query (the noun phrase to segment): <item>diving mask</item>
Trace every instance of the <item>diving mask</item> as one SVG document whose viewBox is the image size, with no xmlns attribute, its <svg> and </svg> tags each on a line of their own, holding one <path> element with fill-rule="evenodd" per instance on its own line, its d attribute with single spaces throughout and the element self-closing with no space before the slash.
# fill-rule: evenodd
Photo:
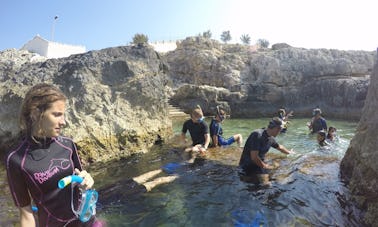
<svg viewBox="0 0 378 227">
<path fill-rule="evenodd" d="M 81 194 L 81 198 L 79 201 L 79 206 L 77 210 L 74 209 L 73 203 L 72 198 L 73 200 L 73 196 L 71 196 L 71 208 L 74 214 L 79 218 L 81 222 L 87 222 L 92 216 L 96 214 L 96 203 L 98 199 L 98 193 L 96 190 L 92 189 L 86 190 L 81 190 L 80 188 Z M 71 183 L 81 183 L 83 180 L 83 178 L 79 176 L 75 175 L 71 175 L 61 179 L 58 183 L 58 188 L 62 189 Z"/>
<path fill-rule="evenodd" d="M 203 116 L 199 118 L 196 120 L 200 123 L 202 123 L 203 122 L 205 118 Z"/>
</svg>

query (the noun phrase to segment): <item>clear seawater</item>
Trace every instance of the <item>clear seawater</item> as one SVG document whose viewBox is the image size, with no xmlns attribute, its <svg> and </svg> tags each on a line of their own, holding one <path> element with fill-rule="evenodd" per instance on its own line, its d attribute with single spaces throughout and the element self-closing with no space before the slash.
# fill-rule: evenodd
<svg viewBox="0 0 378 227">
<path fill-rule="evenodd" d="M 338 140 L 321 149 L 316 142 L 316 136 L 309 133 L 306 123 L 309 119 L 299 119 L 293 118 L 287 132 L 277 136 L 277 141 L 286 147 L 294 150 L 296 154 L 287 156 L 272 148 L 269 152 L 266 159 L 268 163 L 274 163 L 280 166 L 271 171 L 272 187 L 263 187 L 240 180 L 238 164 L 242 149 L 234 145 L 225 148 L 209 149 L 206 158 L 197 160 L 194 164 L 186 165 L 176 170 L 177 179 L 170 183 L 157 186 L 150 192 L 140 194 L 121 202 L 100 201 L 98 207 L 98 217 L 107 221 L 109 226 L 251 226 L 260 216 L 267 226 L 361 226 L 358 211 L 349 201 L 349 192 L 339 177 L 339 164 L 355 132 L 356 122 L 343 121 L 328 119 L 328 126 L 337 127 Z M 152 170 L 158 169 L 168 163 L 182 163 L 189 159 L 189 155 L 183 151 L 183 146 L 179 141 L 179 136 L 184 119 L 176 119 L 173 124 L 175 135 L 168 143 L 153 147 L 149 153 L 135 155 L 129 158 L 118 161 L 94 164 L 89 168 L 96 181 L 95 187 L 99 188 L 127 178 L 131 178 Z M 1 179 L 0 184 L 0 221 L 0 226 L 11 226 L 18 221 L 18 213 L 9 194 L 5 178 L 4 167 L 0 166 Z M 225 137 L 238 133 L 242 134 L 244 141 L 254 129 L 265 127 L 270 119 L 261 118 L 257 119 L 228 119 L 222 124 Z M 165 172 L 158 176 L 167 176 Z"/>
</svg>

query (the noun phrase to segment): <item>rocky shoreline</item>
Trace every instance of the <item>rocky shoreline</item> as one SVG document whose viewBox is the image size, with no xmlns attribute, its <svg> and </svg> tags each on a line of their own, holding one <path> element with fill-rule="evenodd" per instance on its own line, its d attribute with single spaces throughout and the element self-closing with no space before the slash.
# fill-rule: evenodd
<svg viewBox="0 0 378 227">
<path fill-rule="evenodd" d="M 255 50 L 243 45 L 221 43 L 201 37 L 190 37 L 177 44 L 177 49 L 163 55 L 156 52 L 148 45 L 114 47 L 58 59 L 42 59 L 26 51 L 9 50 L 0 52 L 0 96 L 2 97 L 0 113 L 0 136 L 2 146 L 17 134 L 17 116 L 19 105 L 26 90 L 33 85 L 42 81 L 56 84 L 67 94 L 69 101 L 67 117 L 68 126 L 64 133 L 73 138 L 81 149 L 83 158 L 88 161 L 106 160 L 123 157 L 138 152 L 146 152 L 149 147 L 170 137 L 172 133 L 171 121 L 168 115 L 168 100 L 188 112 L 199 103 L 206 114 L 212 115 L 217 105 L 223 106 L 233 117 L 265 117 L 274 115 L 277 109 L 282 106 L 294 110 L 296 116 L 310 116 L 312 109 L 316 106 L 322 108 L 325 116 L 343 119 L 359 119 L 366 96 L 376 52 L 294 48 L 286 44 L 276 44 L 270 49 Z"/>
<path fill-rule="evenodd" d="M 283 106 L 290 110 L 294 110 L 296 115 L 309 117 L 313 108 L 319 106 L 323 111 L 325 116 L 342 119 L 361 119 L 356 134 L 341 164 L 341 173 L 348 183 L 358 205 L 366 210 L 365 219 L 366 223 L 372 226 L 378 222 L 377 151 L 377 141 L 375 131 L 377 127 L 378 74 L 377 63 L 373 73 L 373 66 L 377 57 L 376 52 L 294 48 L 286 44 L 273 45 L 272 49 L 251 50 L 248 46 L 229 44 L 225 45 L 213 40 L 196 37 L 190 37 L 178 44 L 177 49 L 163 55 L 156 52 L 150 47 L 142 45 L 117 47 L 94 51 L 59 59 L 43 59 L 25 51 L 7 50 L 0 53 L 0 95 L 1 99 L 0 116 L 0 151 L 3 155 L 9 147 L 10 141 L 18 135 L 18 113 L 20 104 L 27 89 L 40 82 L 53 83 L 60 87 L 68 97 L 67 125 L 64 134 L 73 138 L 79 147 L 81 159 L 88 162 L 103 161 L 120 158 L 139 152 L 146 152 L 150 147 L 167 139 L 172 135 L 172 123 L 168 113 L 168 99 L 189 113 L 194 105 L 200 104 L 206 114 L 212 115 L 218 104 L 234 117 L 251 117 L 272 116 L 278 108 Z"/>
</svg>

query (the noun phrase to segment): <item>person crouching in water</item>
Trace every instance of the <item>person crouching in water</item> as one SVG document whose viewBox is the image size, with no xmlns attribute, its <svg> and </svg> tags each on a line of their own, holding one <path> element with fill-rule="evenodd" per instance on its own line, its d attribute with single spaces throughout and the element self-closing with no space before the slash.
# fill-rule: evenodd
<svg viewBox="0 0 378 227">
<path fill-rule="evenodd" d="M 183 142 L 186 142 L 186 133 L 189 129 L 189 131 L 192 141 L 192 147 L 186 149 L 185 151 L 189 151 L 198 152 L 202 155 L 206 155 L 205 154 L 210 142 L 210 135 L 208 131 L 208 126 L 204 120 L 204 116 L 202 110 L 200 106 L 197 106 L 192 112 L 190 116 L 192 118 L 184 122 L 182 130 L 181 138 Z"/>
<path fill-rule="evenodd" d="M 278 144 L 275 139 L 275 138 L 280 132 L 282 130 L 283 124 L 282 120 L 275 116 L 269 123 L 267 128 L 258 129 L 253 131 L 248 138 L 245 144 L 244 149 L 241 156 L 239 164 L 243 171 L 245 176 L 250 177 L 257 175 L 258 180 L 260 184 L 268 186 L 270 185 L 269 178 L 269 170 L 274 168 L 265 162 L 265 154 L 269 151 L 270 147 L 274 148 L 285 154 L 292 154 L 296 152 L 287 149 L 282 145 Z"/>
<path fill-rule="evenodd" d="M 328 145 L 328 143 L 326 141 L 326 133 L 323 131 L 319 131 L 317 134 L 317 138 L 318 144 L 322 147 Z"/>
<path fill-rule="evenodd" d="M 336 138 L 336 133 L 337 129 L 334 127 L 330 126 L 328 130 L 327 136 L 326 139 L 330 141 L 334 141 Z"/>
<path fill-rule="evenodd" d="M 223 135 L 223 131 L 221 125 L 221 123 L 225 120 L 226 116 L 226 115 L 225 111 L 217 106 L 217 111 L 216 115 L 212 120 L 210 124 L 210 132 L 211 138 L 213 143 L 212 144 L 213 147 L 230 145 L 236 141 L 238 143 L 239 147 L 242 146 L 242 136 L 241 134 L 237 134 L 230 137 L 231 138 L 226 139 L 221 135 Z"/>
</svg>

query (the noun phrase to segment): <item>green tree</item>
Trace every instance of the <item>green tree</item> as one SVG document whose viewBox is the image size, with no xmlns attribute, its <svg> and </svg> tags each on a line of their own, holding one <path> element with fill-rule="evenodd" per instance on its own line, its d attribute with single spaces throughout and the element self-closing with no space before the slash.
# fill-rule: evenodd
<svg viewBox="0 0 378 227">
<path fill-rule="evenodd" d="M 249 35 L 248 34 L 244 34 L 240 37 L 240 41 L 241 40 L 243 44 L 248 45 L 250 44 L 251 39 Z"/>
<path fill-rule="evenodd" d="M 258 46 L 265 48 L 268 48 L 269 45 L 269 41 L 265 39 L 258 39 L 257 42 Z"/>
<path fill-rule="evenodd" d="M 210 39 L 212 35 L 211 31 L 210 30 L 206 30 L 208 31 L 203 32 L 202 36 L 205 38 Z"/>
<path fill-rule="evenodd" d="M 148 37 L 147 35 L 136 33 L 138 34 L 135 34 L 133 38 L 133 42 L 131 43 L 136 44 L 144 44 L 148 43 Z"/>
<path fill-rule="evenodd" d="M 231 31 L 223 31 L 221 35 L 221 40 L 225 43 L 226 43 L 232 39 L 230 32 Z"/>
</svg>

